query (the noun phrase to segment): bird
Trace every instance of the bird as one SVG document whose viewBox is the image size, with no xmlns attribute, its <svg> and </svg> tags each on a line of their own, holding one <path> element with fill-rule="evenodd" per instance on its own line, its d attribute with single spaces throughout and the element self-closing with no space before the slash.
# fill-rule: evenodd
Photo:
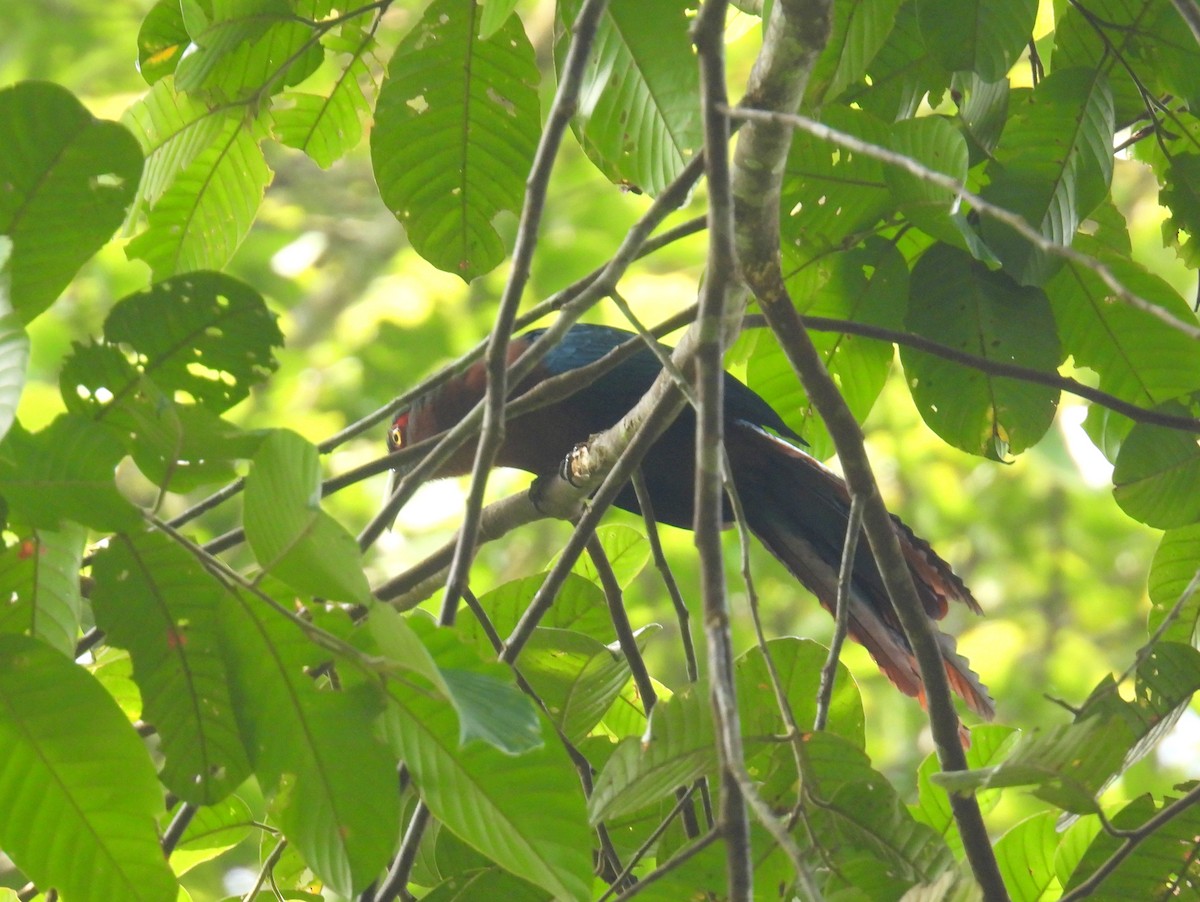
<svg viewBox="0 0 1200 902">
<path fill-rule="evenodd" d="M 831 614 L 836 608 L 838 578 L 850 509 L 850 493 L 843 479 L 802 449 L 803 440 L 768 402 L 728 372 L 724 376 L 724 441 L 731 474 L 750 531 Z M 662 364 L 647 344 L 566 398 L 509 419 L 495 465 L 524 470 L 538 476 L 555 473 L 576 446 L 617 423 L 639 400 L 660 374 Z M 917 664 L 866 541 L 858 543 L 848 595 L 848 635 L 866 648 L 879 667 L 900 691 L 925 703 L 924 688 Z M 657 522 L 692 529 L 696 416 L 687 406 L 648 451 L 640 467 Z M 387 437 L 390 452 L 441 434 L 456 425 L 485 395 L 487 376 L 482 361 L 418 398 L 394 419 Z M 967 587 L 942 558 L 893 514 L 892 523 L 927 617 L 934 621 L 944 618 L 951 602 L 961 603 L 978 615 L 983 612 Z M 592 364 L 636 335 L 628 331 L 604 325 L 574 324 L 511 394 L 515 399 L 547 379 Z M 934 628 L 949 684 L 970 710 L 990 721 L 995 705 L 982 681 L 956 649 L 954 638 Z M 440 468 L 438 478 L 470 473 L 474 448 L 468 443 Z M 507 352 L 510 367 L 546 329 L 534 329 L 513 338 Z M 614 506 L 637 514 L 641 512 L 633 485 L 625 485 L 615 499 Z M 724 526 L 733 523 L 733 507 L 725 497 Z"/>
</svg>

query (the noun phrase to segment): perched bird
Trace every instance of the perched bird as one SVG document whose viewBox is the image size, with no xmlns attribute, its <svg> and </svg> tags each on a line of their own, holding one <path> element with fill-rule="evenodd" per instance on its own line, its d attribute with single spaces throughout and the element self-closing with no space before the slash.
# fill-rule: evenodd
<svg viewBox="0 0 1200 902">
<path fill-rule="evenodd" d="M 843 480 L 794 444 L 803 441 L 765 400 L 728 373 L 725 377 L 725 442 L 733 478 L 751 532 L 831 612 L 835 609 L 839 570 L 850 508 L 849 492 Z M 554 472 L 575 445 L 614 425 L 644 394 L 662 369 L 658 358 L 645 347 L 569 397 L 510 420 L 495 465 L 521 469 L 539 475 Z M 866 541 L 860 541 L 854 562 L 849 615 L 849 636 L 865 646 L 884 673 L 908 696 L 925 697 L 918 668 Z M 687 406 L 646 455 L 641 468 L 658 521 L 690 529 L 693 518 L 695 412 Z M 388 446 L 392 451 L 451 429 L 484 395 L 487 377 L 480 362 L 420 399 L 393 421 Z M 967 588 L 930 546 L 893 515 L 895 529 L 927 616 L 936 620 L 946 615 L 949 601 L 961 601 L 977 614 L 982 612 Z M 603 325 L 574 325 L 513 394 L 518 397 L 546 379 L 588 365 L 633 337 L 632 333 Z M 992 699 L 949 635 L 937 633 L 949 683 L 970 709 L 988 719 L 994 714 Z M 469 443 L 439 471 L 439 476 L 463 475 L 471 470 L 474 446 Z M 510 365 L 546 330 L 533 330 L 512 339 L 509 354 Z M 641 512 L 631 484 L 618 495 L 616 506 L 635 513 Z M 732 510 L 726 498 L 726 521 L 732 522 Z"/>
</svg>

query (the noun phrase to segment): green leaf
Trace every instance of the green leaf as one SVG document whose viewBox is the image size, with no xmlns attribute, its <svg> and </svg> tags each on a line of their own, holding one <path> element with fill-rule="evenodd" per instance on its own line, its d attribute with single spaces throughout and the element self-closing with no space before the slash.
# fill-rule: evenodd
<svg viewBox="0 0 1200 902">
<path fill-rule="evenodd" d="M 248 804 L 235 794 L 214 805 L 206 805 L 198 809 L 169 858 L 172 869 L 178 876 L 199 865 L 215 858 L 244 841 L 255 827 L 255 821 Z"/>
<path fill-rule="evenodd" d="M 246 479 L 244 521 L 248 540 L 261 567 L 298 590 L 325 598 L 364 603 L 370 598 L 370 591 L 362 567 L 360 549 L 350 533 L 320 508 L 320 467 L 317 449 L 290 430 L 276 430 L 263 442 Z"/>
<path fill-rule="evenodd" d="M 1053 898 L 1057 882 L 1054 869 L 1054 854 L 1059 840 L 1054 812 L 1042 812 L 1022 821 L 1007 831 L 995 844 L 995 854 L 1005 886 L 1013 902 L 1037 902 L 1045 898 Z"/>
<path fill-rule="evenodd" d="M 908 267 L 892 242 L 869 238 L 866 244 L 824 258 L 819 266 L 804 270 L 788 282 L 791 293 L 803 315 L 845 319 L 899 330 L 903 325 L 903 317 L 908 295 Z M 834 444 L 778 341 L 758 341 L 747 364 L 746 383 L 784 415 L 785 422 L 809 442 L 808 452 L 822 460 L 834 454 Z M 837 382 L 851 411 L 860 422 L 866 418 L 884 386 L 895 353 L 891 343 L 835 332 L 813 330 L 809 333 L 826 367 Z M 819 286 L 810 284 L 816 269 L 823 280 Z"/>
<path fill-rule="evenodd" d="M 699 106 L 699 77 L 689 33 L 688 0 L 659 0 L 650 4 L 636 0 L 613 0 L 602 15 L 583 80 L 573 128 L 584 151 L 601 172 L 614 183 L 632 186 L 654 197 L 663 190 L 704 145 Z M 563 20 L 555 47 L 560 72 L 581 2 L 572 0 L 558 6 Z"/>
<path fill-rule="evenodd" d="M 1126 722 L 1119 716 L 1093 716 L 1081 722 L 1032 731 L 1023 736 L 1006 759 L 996 767 L 931 775 L 932 782 L 950 792 L 977 791 L 981 789 L 1026 786 L 1037 796 L 1072 813 L 1092 813 L 1099 809 L 1094 796 L 1120 766 L 1126 750 L 1133 744 L 1134 736 Z"/>
<path fill-rule="evenodd" d="M 945 838 L 953 851 L 961 853 L 963 846 L 946 790 L 934 784 L 933 777 L 942 771 L 936 753 L 930 753 L 917 770 L 919 798 L 917 804 L 910 808 L 914 818 L 929 826 Z M 993 724 L 985 724 L 972 728 L 970 736 L 971 742 L 966 754 L 968 768 L 974 770 L 985 769 L 1000 763 L 1009 753 L 1020 734 L 1012 727 Z M 986 812 L 989 803 L 999 801 L 999 792 L 981 792 L 979 800 L 982 809 Z"/>
<path fill-rule="evenodd" d="M 517 4 L 517 0 L 488 0 L 483 6 L 482 12 L 479 16 L 479 29 L 478 34 L 481 39 L 486 40 L 496 33 L 505 23 L 509 18 Z"/>
<path fill-rule="evenodd" d="M 626 590 L 649 561 L 651 552 L 648 540 L 639 530 L 625 524 L 610 524 L 597 527 L 595 534 L 603 547 L 609 563 L 621 588 Z M 590 555 L 582 555 L 576 563 L 572 571 L 597 585 L 602 585 Z"/>
<path fill-rule="evenodd" d="M 947 70 L 972 70 L 986 81 L 996 81 L 1005 77 L 1031 39 L 1039 0 L 919 0 L 916 4 L 919 22 L 925 42 Z"/>
<path fill-rule="evenodd" d="M 921 178 L 895 166 L 885 166 L 884 174 L 894 199 L 904 216 L 932 237 L 969 250 L 968 233 L 974 237 L 962 214 L 957 210 L 958 200 L 954 192 L 933 185 Z M 892 150 L 915 160 L 926 167 L 962 182 L 966 180 L 969 163 L 969 153 L 964 136 L 946 119 L 935 115 L 897 122 L 892 129 L 889 144 Z"/>
<path fill-rule="evenodd" d="M 0 440 L 7 433 L 15 419 L 17 409 L 26 380 L 26 371 L 30 350 L 30 343 L 17 314 L 12 310 L 9 300 L 9 267 L 12 244 L 10 239 L 0 235 Z"/>
<path fill-rule="evenodd" d="M 1153 560 L 1148 579 L 1149 594 L 1152 606 L 1148 623 L 1149 632 L 1156 632 L 1187 589 L 1196 573 L 1200 571 L 1200 523 L 1165 531 Z M 1200 617 L 1200 592 L 1194 592 L 1163 636 L 1163 640 L 1189 644 L 1193 643 Z"/>
<path fill-rule="evenodd" d="M 1090 368 L 1100 375 L 1100 389 L 1149 409 L 1200 389 L 1200 343 L 1176 330 L 1153 313 L 1114 299 L 1110 288 L 1092 271 L 1070 261 L 1046 286 L 1065 353 L 1073 355 L 1076 365 Z M 1182 297 L 1161 278 L 1130 259 L 1127 252 L 1109 251 L 1092 236 L 1080 236 L 1077 248 L 1104 263 L 1121 283 L 1153 306 L 1183 322 L 1196 323 L 1196 317 Z"/>
<path fill-rule="evenodd" d="M 100 531 L 116 531 L 138 528 L 141 519 L 136 509 L 121 495 L 114 482 L 114 471 L 123 454 L 120 442 L 108 427 L 75 414 L 62 414 L 38 434 L 30 434 L 17 424 L 0 445 L 0 495 L 8 502 L 9 510 L 34 527 L 57 529 L 63 520 L 71 520 Z"/>
<path fill-rule="evenodd" d="M 144 702 L 144 718 L 157 727 L 165 760 L 160 778 L 172 792 L 195 805 L 208 805 L 225 797 L 249 775 L 250 768 L 234 716 L 217 619 L 224 587 L 188 551 L 160 533 L 152 532 L 134 536 L 118 535 L 97 556 L 92 568 L 95 585 L 92 597 L 96 621 L 112 645 L 129 650 L 133 663 L 133 674 Z"/>
<path fill-rule="evenodd" d="M 590 636 L 606 644 L 615 640 L 616 636 L 608 614 L 603 593 L 594 583 L 572 572 L 563 583 L 553 605 L 540 623 L 544 627 L 573 630 Z M 509 582 L 480 596 L 479 603 L 502 638 L 508 635 L 520 620 L 529 603 L 546 578 L 546 574 L 542 573 Z M 465 612 L 459 621 L 459 632 L 468 637 L 483 654 L 490 654 L 493 650 L 473 613 Z"/>
<path fill-rule="evenodd" d="M 460 838 L 506 870 L 545 889 L 558 899 L 590 899 L 591 875 L 591 837 L 586 825 L 581 785 L 560 744 L 548 743 L 539 750 L 514 757 L 481 742 L 460 747 L 458 722 L 453 708 L 427 695 L 390 685 L 389 734 L 413 776 L 413 781 L 433 815 Z"/>
<path fill-rule="evenodd" d="M 936 106 L 936 99 L 950 85 L 951 75 L 939 63 L 932 49 L 927 47 L 921 35 L 916 3 L 903 3 L 896 12 L 890 34 L 869 65 L 866 78 L 860 80 L 843 94 L 839 101 L 848 106 L 852 104 L 887 122 L 911 118 L 928 95 L 931 106 Z"/>
<path fill-rule="evenodd" d="M 172 397 L 181 392 L 214 411 L 222 412 L 247 396 L 253 386 L 264 381 L 278 366 L 271 349 L 284 342 L 275 318 L 256 289 L 237 279 L 217 272 L 196 272 L 154 284 L 148 289 L 121 299 L 105 321 L 105 340 L 111 344 L 122 344 L 136 353 L 138 369 Z"/>
<path fill-rule="evenodd" d="M 906 325 L 912 332 L 954 349 L 1005 364 L 1015 364 L 1053 373 L 1062 358 L 1048 301 L 1040 289 L 1019 286 L 1001 272 L 991 272 L 962 251 L 939 244 L 925 253 L 913 269 Z M 1052 424 L 1060 393 L 1055 389 L 990 374 L 904 347 L 900 352 L 914 401 L 926 423 L 949 444 L 968 452 L 1000 461 L 1035 444 Z"/>
<path fill-rule="evenodd" d="M 1196 882 L 1194 867 L 1196 835 L 1200 835 L 1200 807 L 1193 804 L 1146 835 L 1126 858 L 1121 860 L 1087 898 L 1099 900 L 1121 900 L 1177 898 L 1196 898 Z M 1095 837 L 1063 888 L 1069 892 L 1094 874 L 1128 840 L 1101 830 Z M 1148 820 L 1176 799 L 1168 796 L 1158 805 L 1147 795 L 1131 802 L 1110 818 L 1112 825 L 1119 830 L 1140 831 Z M 1191 789 L 1192 785 L 1184 784 L 1183 788 Z"/>
<path fill-rule="evenodd" d="M 545 705 L 551 718 L 572 742 L 580 742 L 601 719 L 630 677 L 629 665 L 621 655 L 590 636 L 565 630 L 538 628 L 520 655 L 520 671 Z"/>
<path fill-rule="evenodd" d="M 316 42 L 312 30 L 302 22 L 295 21 L 296 13 L 287 0 L 212 0 L 202 3 L 197 0 L 185 0 L 182 4 L 183 20 L 195 48 L 180 61 L 176 75 L 179 89 L 192 92 L 207 88 L 225 99 L 239 99 L 279 81 L 292 66 L 311 65 L 311 61 L 304 60 L 302 50 Z"/>
<path fill-rule="evenodd" d="M 1200 154 L 1176 155 L 1161 177 L 1160 204 L 1168 209 L 1171 214 L 1162 224 L 1164 245 L 1173 248 L 1190 269 L 1200 268 Z"/>
<path fill-rule="evenodd" d="M 864 889 L 870 899 L 916 884 L 931 882 L 954 861 L 944 841 L 933 829 L 913 819 L 888 781 L 872 767 L 863 751 L 833 733 L 821 732 L 806 735 L 800 747 L 804 793 L 818 803 L 806 807 L 808 826 L 801 845 L 810 856 L 833 862 L 836 874 L 826 892 L 847 884 Z"/>
<path fill-rule="evenodd" d="M 708 700 L 699 691 L 690 691 L 659 702 L 651 712 L 649 737 L 629 736 L 620 742 L 597 777 L 588 805 L 589 820 L 594 824 L 624 815 L 655 804 L 674 790 L 716 770 L 717 756 Z"/>
<path fill-rule="evenodd" d="M 403 617 L 386 605 L 373 605 L 368 622 L 371 633 L 384 657 L 391 662 L 422 677 L 454 707 L 459 719 L 459 742 L 464 745 L 476 739 L 482 740 L 509 754 L 522 754 L 542 745 L 541 725 L 531 702 L 516 686 L 511 669 L 505 665 L 486 663 L 452 630 L 439 628 L 421 614 Z"/>
<path fill-rule="evenodd" d="M 955 75 L 953 86 L 959 109 L 959 123 L 971 146 L 971 165 L 993 155 L 1007 121 L 1010 93 L 1010 82 L 1005 78 L 991 82 L 984 81 L 972 72 L 960 72 Z"/>
<path fill-rule="evenodd" d="M 276 136 L 281 143 L 302 150 L 320 166 L 326 169 L 361 142 L 363 121 L 371 112 L 364 89 L 369 89 L 373 97 L 375 90 L 373 77 L 364 57 L 374 49 L 375 43 L 371 33 L 363 32 L 354 38 L 335 36 L 329 40 L 329 50 L 350 55 L 347 62 L 326 94 L 284 92 L 272 107 L 272 119 Z"/>
<path fill-rule="evenodd" d="M 1160 529 L 1170 529 L 1185 526 L 1200 521 L 1200 446 L 1195 435 L 1149 424 L 1136 424 L 1122 445 L 1113 472 L 1114 496 L 1121 509 L 1134 519 Z"/>
<path fill-rule="evenodd" d="M 374 173 L 384 202 L 403 225 L 415 250 L 430 263 L 467 281 L 495 267 L 504 258 L 505 246 L 493 223 L 498 213 L 519 211 L 540 128 L 535 54 L 518 19 L 512 17 L 488 40 L 477 39 L 473 15 L 465 15 L 458 0 L 435 0 L 393 55 L 376 107 L 371 146 Z"/>
<path fill-rule="evenodd" d="M 72 94 L 59 86 L 41 82 L 26 82 L 0 90 L 0 132 L 6 136 L 0 167 L 0 234 L 12 238 L 8 273 L 9 301 L 22 323 L 28 323 L 50 306 L 87 260 L 108 241 L 126 215 L 142 172 L 142 156 L 127 129 L 117 123 L 95 119 Z"/>
<path fill-rule="evenodd" d="M 247 233 L 273 174 L 264 161 L 260 142 L 267 132 L 260 121 L 246 119 L 241 109 L 222 106 L 212 110 L 175 92 L 172 79 L 164 78 L 154 85 L 149 95 L 125 115 L 147 156 L 147 170 L 134 207 L 135 215 L 149 209 L 147 228 L 127 245 L 126 254 L 149 263 L 156 280 L 194 270 L 223 268 Z"/>
<path fill-rule="evenodd" d="M 806 92 L 806 104 L 814 108 L 818 107 L 827 100 L 837 98 L 846 88 L 862 79 L 872 61 L 891 33 L 901 1 L 871 2 L 867 0 L 853 0 L 834 4 L 832 31 L 809 77 Z"/>
<path fill-rule="evenodd" d="M 330 888 L 344 896 L 352 895 L 376 878 L 391 856 L 399 833 L 399 795 L 394 759 L 373 733 L 380 702 L 372 687 L 361 684 L 345 692 L 318 691 L 308 670 L 328 661 L 328 654 L 309 642 L 298 627 L 259 600 L 231 590 L 222 595 L 218 617 L 231 685 L 233 708 L 252 764 L 266 795 L 274 796 L 273 809 L 283 832 L 311 868 Z"/>
<path fill-rule="evenodd" d="M 842 149 L 798 131 L 793 138 L 782 186 L 781 208 L 784 212 L 781 223 L 785 253 L 798 254 L 804 261 L 814 257 L 821 251 L 841 248 L 845 239 L 870 226 L 893 205 L 881 164 L 874 159 Z M 840 107 L 828 107 L 822 111 L 822 123 L 873 144 L 886 145 L 890 127 L 870 114 Z"/>
<path fill-rule="evenodd" d="M 156 902 L 177 897 L 177 884 L 159 849 L 154 817 L 162 808 L 161 792 L 143 743 L 112 699 L 86 671 L 33 638 L 0 634 L 0 745 L 4 750 L 5 767 L 0 770 L 0 846 L 39 888 L 55 887 L 64 898 L 78 902 L 120 900 Z"/>
<path fill-rule="evenodd" d="M 157 0 L 143 20 L 137 36 L 138 58 L 138 69 L 144 80 L 151 85 L 174 72 L 177 65 L 191 42 L 184 20 L 180 0 Z"/>
<path fill-rule="evenodd" d="M 1103 75 L 1091 69 L 1064 69 L 1047 76 L 1013 108 L 988 171 L 990 182 L 982 193 L 984 198 L 1023 217 L 1029 225 L 1047 240 L 1070 246 L 1079 223 L 1106 197 L 1112 174 L 1113 99 Z M 1036 247 L 1006 225 L 989 216 L 983 223 L 983 237 L 1005 266 L 1007 274 L 1023 285 L 1042 285 L 1062 265 L 1062 259 Z"/>
<path fill-rule="evenodd" d="M 0 609 L 0 633 L 25 633 L 39 639 L 73 661 L 79 631 L 82 607 L 79 572 L 81 568 L 86 531 L 74 524 L 66 523 L 61 530 L 31 530 L 28 534 L 20 533 L 16 541 L 0 553 L 0 595 L 9 601 Z"/>
</svg>

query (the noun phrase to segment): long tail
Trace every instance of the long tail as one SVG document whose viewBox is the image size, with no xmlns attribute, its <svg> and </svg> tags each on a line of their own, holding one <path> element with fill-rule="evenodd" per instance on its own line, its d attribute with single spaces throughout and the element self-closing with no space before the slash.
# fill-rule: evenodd
<svg viewBox="0 0 1200 902">
<path fill-rule="evenodd" d="M 792 445 L 744 421 L 737 421 L 727 436 L 727 447 L 750 530 L 831 613 L 835 609 L 840 565 L 850 507 L 848 490 L 841 478 Z M 924 690 L 917 664 L 865 540 L 858 545 L 849 597 L 849 635 L 866 647 L 883 672 L 904 693 L 924 701 Z M 930 546 L 893 515 L 896 532 L 927 615 L 935 621 L 945 616 L 950 601 L 961 601 L 977 614 L 982 612 L 967 588 Z M 995 708 L 986 688 L 959 653 L 951 636 L 936 633 L 950 685 L 971 710 L 990 720 Z"/>
</svg>

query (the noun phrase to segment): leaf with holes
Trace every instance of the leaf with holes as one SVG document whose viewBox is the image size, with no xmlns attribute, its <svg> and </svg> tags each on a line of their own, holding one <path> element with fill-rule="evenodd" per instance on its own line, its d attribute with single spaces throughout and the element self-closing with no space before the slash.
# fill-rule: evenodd
<svg viewBox="0 0 1200 902">
<path fill-rule="evenodd" d="M 913 269 L 906 326 L 915 333 L 952 348 L 1002 364 L 1016 364 L 1050 373 L 1055 372 L 1062 357 L 1048 301 L 1040 289 L 1018 285 L 1001 272 L 991 272 L 961 250 L 938 244 L 924 254 Z M 1000 460 L 1024 450 L 1040 440 L 1054 420 L 1059 390 L 1023 381 L 997 376 L 903 346 L 901 357 L 914 400 L 925 422 L 948 443 L 970 453 Z"/>
<path fill-rule="evenodd" d="M 75 524 L 65 523 L 60 530 L 34 530 L 18 533 L 18 539 L 0 555 L 0 596 L 9 600 L 0 608 L 0 633 L 25 633 L 38 639 L 73 660 L 75 656 L 75 644 L 79 633 L 83 605 L 79 577 L 87 531 Z"/>
<path fill-rule="evenodd" d="M 224 588 L 188 550 L 158 532 L 116 536 L 96 557 L 92 568 L 95 585 L 92 596 L 96 621 L 111 645 L 128 650 L 133 661 L 133 677 L 142 694 L 145 718 L 156 726 L 165 759 L 160 779 L 175 794 L 196 805 L 208 805 L 225 797 L 249 775 L 250 769 L 233 710 L 217 620 Z"/>
<path fill-rule="evenodd" d="M 23 324 L 29 322 L 51 305 L 84 263 L 107 242 L 126 215 L 142 172 L 143 157 L 128 130 L 118 123 L 96 119 L 65 88 L 42 82 L 25 82 L 0 91 L 0 134 L 5 135 L 5 148 L 0 161 L 0 234 L 12 239 L 7 274 L 9 301 Z"/>
<path fill-rule="evenodd" d="M 664 190 L 704 143 L 698 102 L 699 78 L 689 33 L 688 3 L 683 0 L 643 3 L 636 0 L 619 0 L 609 4 L 601 17 L 581 87 L 578 108 L 573 124 L 581 146 L 600 171 L 614 183 L 632 186 L 653 196 Z M 558 6 L 563 19 L 556 44 L 556 59 L 561 73 L 580 3 L 576 0 Z"/>
<path fill-rule="evenodd" d="M 145 291 L 121 299 L 105 321 L 105 341 L 126 346 L 135 354 L 138 371 L 152 379 L 168 396 L 184 395 L 218 413 L 248 396 L 251 387 L 265 380 L 277 366 L 271 349 L 282 344 L 282 334 L 259 293 L 245 283 L 219 272 L 198 272 L 156 283 Z"/>
<path fill-rule="evenodd" d="M 251 471 L 246 478 L 244 522 L 248 541 L 261 567 L 299 591 L 334 600 L 366 603 L 371 594 L 362 568 L 361 553 L 353 537 L 320 507 L 320 469 L 317 448 L 289 430 L 277 430 L 266 438 L 255 457 Z"/>
<path fill-rule="evenodd" d="M 152 902 L 176 898 L 179 889 L 159 847 L 155 818 L 162 810 L 162 793 L 144 744 L 111 697 L 87 671 L 35 639 L 18 635 L 0 635 L 0 742 L 6 764 L 0 771 L 0 845 L 21 871 L 39 887 L 56 887 L 65 899 Z"/>
<path fill-rule="evenodd" d="M 474 19 L 479 6 L 472 5 L 468 16 L 456 0 L 435 0 L 393 55 L 376 107 L 371 147 L 373 169 L 384 202 L 404 227 L 415 250 L 430 263 L 467 281 L 495 267 L 504 258 L 504 244 L 493 223 L 498 213 L 519 211 L 540 128 L 535 55 L 519 19 L 512 17 L 486 41 L 477 37 Z"/>
</svg>

